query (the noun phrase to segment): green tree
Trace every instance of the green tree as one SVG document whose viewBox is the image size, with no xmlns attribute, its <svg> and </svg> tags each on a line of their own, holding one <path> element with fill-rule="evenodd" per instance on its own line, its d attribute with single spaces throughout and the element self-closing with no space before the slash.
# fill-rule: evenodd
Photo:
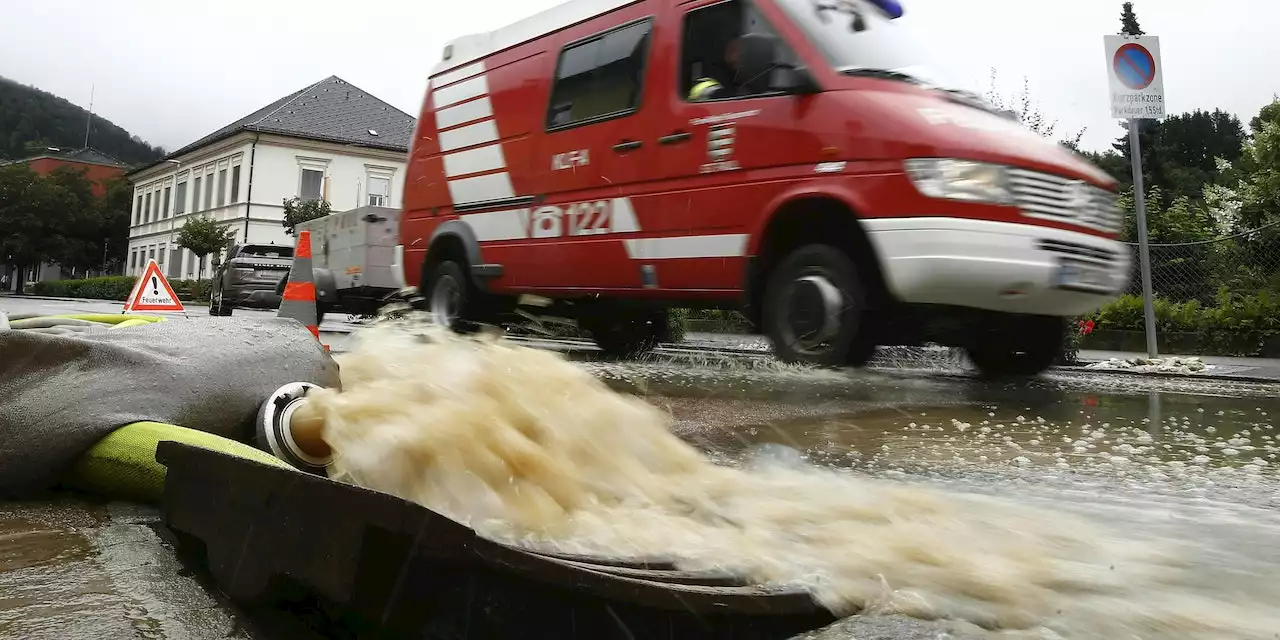
<svg viewBox="0 0 1280 640">
<path fill-rule="evenodd" d="M 189 250 L 198 257 L 199 263 L 198 279 L 203 277 L 204 259 L 206 255 L 220 251 L 230 246 L 235 238 L 235 230 L 221 226 L 212 217 L 202 216 L 187 220 L 179 232 L 177 245 Z"/>
<path fill-rule="evenodd" d="M 104 271 L 113 272 L 122 267 L 126 259 L 128 246 L 128 236 L 133 200 L 134 187 L 128 180 L 121 176 L 104 182 L 105 193 L 98 201 L 97 229 L 95 235 L 94 258 L 102 263 L 101 267 Z"/>
<path fill-rule="evenodd" d="M 1133 2 L 1125 2 L 1122 4 L 1121 21 L 1122 27 L 1120 33 L 1121 35 L 1138 36 L 1146 35 L 1141 28 L 1133 8 Z"/>
<path fill-rule="evenodd" d="M 1235 184 L 1241 177 L 1235 166 L 1242 158 L 1246 135 L 1239 117 L 1219 109 L 1210 112 L 1201 110 L 1170 116 L 1161 121 L 1139 120 L 1139 141 L 1141 148 L 1144 185 L 1151 187 L 1159 186 L 1171 198 L 1182 196 L 1194 199 L 1202 199 L 1204 184 Z M 1121 160 L 1115 166 L 1130 166 L 1130 144 L 1125 123 L 1125 134 L 1116 139 L 1112 147 Z"/>
<path fill-rule="evenodd" d="M 1025 76 L 1023 80 L 1023 87 L 1019 92 L 1008 98 L 1001 95 L 998 86 L 996 69 L 992 68 L 990 73 L 989 86 L 984 96 L 988 103 L 997 109 L 1013 113 L 1022 124 L 1043 137 L 1053 139 L 1058 125 L 1058 120 L 1049 117 L 1041 111 L 1030 90 L 1029 81 Z M 1085 132 L 1083 128 L 1058 141 L 1065 146 L 1075 151 Z"/>
<path fill-rule="evenodd" d="M 22 163 L 0 167 L 0 231 L 0 258 L 20 270 L 59 259 L 67 250 L 68 241 L 65 234 L 73 227 L 71 216 L 76 207 L 76 195 L 57 180 L 41 178 Z"/>
<path fill-rule="evenodd" d="M 95 255 L 96 248 L 100 247 L 102 226 L 99 220 L 99 199 L 93 193 L 93 186 L 83 169 L 62 167 L 41 178 L 54 188 L 61 191 L 66 199 L 66 210 L 57 233 L 62 239 L 59 250 L 50 258 L 61 266 L 83 272 L 99 265 L 101 261 L 100 254 Z"/>
<path fill-rule="evenodd" d="M 1132 188 L 1132 173 L 1131 166 L 1125 156 L 1113 150 L 1107 150 L 1103 152 L 1085 151 L 1080 152 L 1084 158 L 1107 173 L 1119 183 L 1119 191 L 1124 191 Z"/>
<path fill-rule="evenodd" d="M 284 215 L 282 224 L 289 235 L 295 235 L 296 225 L 329 215 L 331 211 L 330 203 L 322 199 L 303 200 L 296 197 L 283 200 L 284 208 Z"/>
<path fill-rule="evenodd" d="M 1251 136 L 1255 136 L 1263 127 L 1267 122 L 1280 123 L 1280 96 L 1273 94 L 1273 101 L 1261 108 L 1259 114 L 1251 119 L 1249 124 Z"/>
</svg>

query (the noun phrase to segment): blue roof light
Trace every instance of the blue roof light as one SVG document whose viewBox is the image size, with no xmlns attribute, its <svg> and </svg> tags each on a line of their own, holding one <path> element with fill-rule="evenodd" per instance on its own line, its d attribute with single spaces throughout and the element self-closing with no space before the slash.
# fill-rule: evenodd
<svg viewBox="0 0 1280 640">
<path fill-rule="evenodd" d="M 877 7 L 891 19 L 901 18 L 904 12 L 902 5 L 896 0 L 866 0 L 871 4 Z"/>
</svg>

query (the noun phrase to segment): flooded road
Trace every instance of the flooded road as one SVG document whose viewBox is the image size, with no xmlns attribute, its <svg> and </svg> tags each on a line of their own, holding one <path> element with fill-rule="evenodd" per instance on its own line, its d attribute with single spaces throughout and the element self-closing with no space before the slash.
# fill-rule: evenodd
<svg viewBox="0 0 1280 640">
<path fill-rule="evenodd" d="M 988 498 L 1079 518 L 1138 546 L 1177 542 L 1182 553 L 1169 563 L 1179 571 L 1162 576 L 1148 598 L 1187 618 L 1169 621 L 1168 631 L 1134 638 L 1271 637 L 1257 633 L 1180 636 L 1177 630 L 1195 626 L 1195 618 L 1241 619 L 1240 629 L 1250 630 L 1248 618 L 1269 610 L 1280 561 L 1280 438 L 1272 417 L 1280 413 L 1276 387 L 1165 380 L 1113 375 L 1057 376 L 1017 385 L 992 384 L 955 376 L 905 374 L 885 371 L 827 372 L 740 361 L 729 366 L 675 362 L 579 364 L 617 390 L 640 396 L 671 415 L 674 433 L 725 464 L 813 465 L 905 487 L 937 489 L 980 506 Z M 238 620 L 241 616 L 185 571 L 155 532 L 155 514 L 139 507 L 67 501 L 0 506 L 0 638 L 300 638 L 301 631 L 265 632 Z M 910 639 L 989 636 L 977 624 L 856 616 L 810 638 Z M 1094 590 L 1080 589 L 1094 612 L 1125 602 Z M 1040 630 L 1026 638 L 1087 637 Z M 975 565 L 974 574 L 1003 568 Z"/>
<path fill-rule="evenodd" d="M 733 464 L 763 454 L 968 495 L 990 496 L 1080 517 L 1121 532 L 1135 542 L 1179 542 L 1178 575 L 1168 581 L 1169 593 L 1150 593 L 1151 600 L 1201 595 L 1228 608 L 1240 604 L 1242 616 L 1276 606 L 1274 579 L 1280 559 L 1280 433 L 1274 425 L 1280 402 L 1268 387 L 1204 387 L 1201 394 L 1185 381 L 1143 378 L 1062 376 L 1027 384 L 999 385 L 974 380 L 907 377 L 864 372 L 848 374 L 843 387 L 821 372 L 807 385 L 785 375 L 774 381 L 746 373 L 718 389 L 694 379 L 615 381 L 614 387 L 650 393 L 650 400 L 670 411 L 682 436 Z M 1196 616 L 1221 615 L 1188 597 L 1184 612 L 1189 626 Z M 847 623 L 816 637 L 845 637 L 855 630 Z M 951 630 L 982 638 L 983 633 L 968 625 L 945 625 Z M 1166 633 L 1134 637 L 1179 638 L 1176 620 Z M 826 392 L 803 393 L 805 388 L 826 387 Z"/>
</svg>

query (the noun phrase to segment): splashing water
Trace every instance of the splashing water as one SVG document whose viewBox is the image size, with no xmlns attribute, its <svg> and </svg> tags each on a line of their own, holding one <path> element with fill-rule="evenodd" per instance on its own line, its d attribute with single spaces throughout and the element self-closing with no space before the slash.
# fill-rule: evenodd
<svg viewBox="0 0 1280 640">
<path fill-rule="evenodd" d="M 1141 638 L 1274 638 L 1280 619 L 1269 607 L 1212 597 L 1185 584 L 1184 548 L 1174 541 L 1134 539 L 1082 518 L 990 498 L 892 482 L 808 466 L 784 456 L 761 455 L 741 467 L 720 466 L 668 431 L 668 415 L 638 398 L 619 394 L 562 356 L 490 339 L 463 339 L 441 333 L 422 336 L 389 325 L 364 329 L 353 352 L 339 356 L 344 391 L 324 390 L 310 396 L 326 420 L 325 437 L 338 454 L 333 477 L 418 502 L 470 526 L 485 536 L 529 546 L 596 555 L 674 557 L 682 569 L 729 569 L 766 584 L 803 587 L 836 613 L 899 613 L 928 619 L 951 618 L 1028 637 Z"/>
</svg>

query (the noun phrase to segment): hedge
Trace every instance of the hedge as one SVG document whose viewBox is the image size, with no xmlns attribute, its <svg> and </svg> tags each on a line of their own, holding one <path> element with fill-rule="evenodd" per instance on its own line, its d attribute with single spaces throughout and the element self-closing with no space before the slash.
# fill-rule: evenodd
<svg viewBox="0 0 1280 640">
<path fill-rule="evenodd" d="M 1280 298 L 1265 292 L 1247 295 L 1222 291 L 1216 296 L 1212 306 L 1204 306 L 1196 301 L 1177 302 L 1157 297 L 1153 302 L 1157 336 L 1169 346 L 1160 349 L 1178 351 L 1180 355 L 1204 355 L 1273 356 L 1280 343 Z M 1081 339 L 1084 348 L 1120 348 L 1113 345 L 1121 343 L 1132 346 L 1134 335 L 1145 332 L 1143 299 L 1139 296 L 1125 295 L 1095 313 L 1080 319 L 1094 321 L 1093 331 Z"/>
<path fill-rule="evenodd" d="M 1229 294 L 1224 292 L 1218 295 L 1213 306 L 1202 306 L 1197 301 L 1175 302 L 1160 298 L 1153 300 L 1157 332 L 1218 332 L 1245 333 L 1249 332 L 1280 333 L 1280 300 L 1263 292 L 1251 295 Z M 1096 329 L 1119 330 L 1144 330 L 1144 309 L 1142 297 L 1126 294 L 1087 318 L 1094 320 Z"/>
<path fill-rule="evenodd" d="M 109 276 L 92 278 L 37 282 L 31 288 L 31 294 L 58 297 L 97 299 L 125 301 L 132 290 L 137 278 L 136 276 Z M 210 280 L 169 280 L 170 285 L 181 301 L 191 302 L 209 302 Z"/>
</svg>

